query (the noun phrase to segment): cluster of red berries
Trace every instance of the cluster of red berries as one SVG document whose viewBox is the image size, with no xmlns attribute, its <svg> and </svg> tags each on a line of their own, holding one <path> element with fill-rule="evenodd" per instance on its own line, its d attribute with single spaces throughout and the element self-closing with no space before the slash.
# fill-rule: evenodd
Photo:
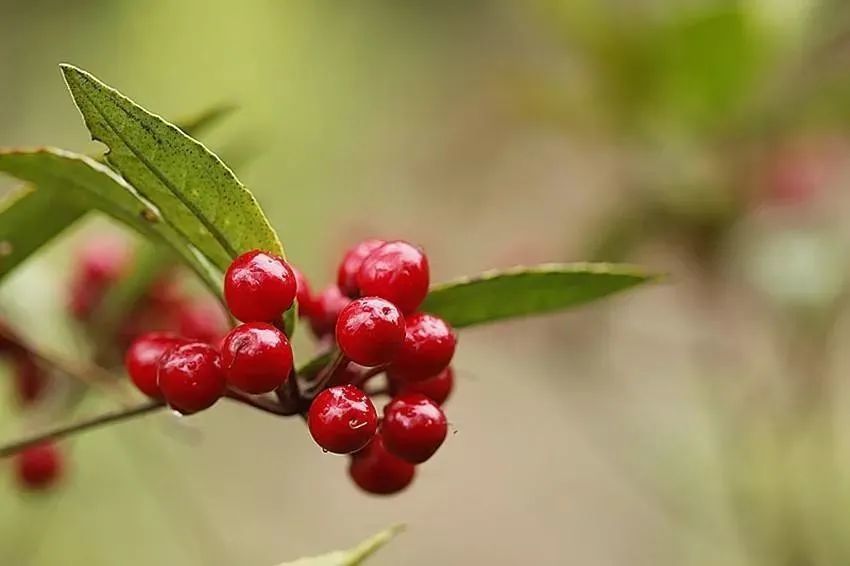
<svg viewBox="0 0 850 566">
<path fill-rule="evenodd" d="M 308 426 L 315 441 L 326 451 L 341 454 L 352 454 L 348 472 L 359 487 L 370 493 L 389 494 L 402 490 L 412 482 L 416 465 L 427 461 L 442 444 L 447 434 L 447 420 L 440 406 L 447 399 L 453 384 L 453 373 L 450 365 L 456 346 L 456 335 L 450 326 L 438 316 L 417 311 L 428 293 L 430 275 L 427 257 L 420 248 L 402 241 L 365 240 L 348 250 L 339 266 L 337 282 L 313 299 L 306 288 L 299 298 L 300 314 L 308 319 L 316 335 L 322 339 L 332 327 L 343 359 L 342 379 L 331 379 L 334 385 L 315 396 L 308 413 Z M 393 397 L 384 408 L 381 421 L 370 397 L 358 387 L 368 378 L 386 371 L 388 391 Z"/>
<path fill-rule="evenodd" d="M 239 256 L 230 266 L 225 276 L 225 294 L 228 307 L 233 315 L 244 322 L 231 330 L 215 345 L 169 332 L 155 332 L 144 334 L 132 342 L 125 355 L 125 366 L 132 381 L 145 395 L 166 401 L 170 407 L 184 414 L 190 414 L 209 408 L 231 388 L 252 395 L 256 395 L 273 392 L 288 380 L 293 368 L 292 350 L 286 335 L 274 325 L 296 300 L 296 281 L 294 273 L 283 259 L 268 253 L 254 251 Z"/>
<path fill-rule="evenodd" d="M 236 257 L 223 278 L 225 302 L 232 315 L 240 321 L 216 346 L 160 331 L 139 336 L 126 351 L 125 366 L 134 384 L 146 395 L 160 399 L 184 415 L 208 408 L 230 390 L 254 396 L 280 390 L 294 376 L 292 348 L 279 326 L 283 315 L 298 298 L 299 315 L 308 320 L 317 338 L 327 338 L 333 331 L 338 349 L 337 359 L 314 377 L 307 390 L 314 392 L 305 416 L 313 439 L 327 452 L 352 455 L 349 471 L 356 484 L 370 493 L 392 494 L 411 484 L 416 466 L 432 457 L 447 436 L 447 420 L 440 407 L 451 391 L 454 376 L 450 365 L 456 346 L 456 334 L 446 322 L 432 314 L 417 312 L 429 289 L 429 265 L 422 250 L 406 242 L 367 240 L 349 250 L 340 266 L 338 284 L 314 297 L 304 276 L 279 256 L 255 250 Z M 370 396 L 360 388 L 372 377 L 387 372 L 387 392 L 393 396 L 380 420 Z"/>
<path fill-rule="evenodd" d="M 227 320 L 224 312 L 210 296 L 200 300 L 191 300 L 182 292 L 177 280 L 175 270 L 167 270 L 150 285 L 125 318 L 117 336 L 118 345 L 125 347 L 135 338 L 152 331 L 164 331 L 175 332 L 188 338 L 209 343 L 217 343 L 227 330 Z M 112 287 L 128 274 L 134 261 L 133 251 L 125 241 L 102 236 L 87 242 L 78 251 L 69 285 L 68 309 L 74 318 L 85 323 L 92 322 L 93 316 Z"/>
</svg>

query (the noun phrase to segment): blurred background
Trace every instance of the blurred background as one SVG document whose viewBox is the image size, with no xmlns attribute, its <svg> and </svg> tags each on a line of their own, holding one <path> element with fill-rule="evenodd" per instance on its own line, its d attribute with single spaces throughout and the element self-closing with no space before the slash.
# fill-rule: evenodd
<svg viewBox="0 0 850 566">
<path fill-rule="evenodd" d="M 447 406 L 453 434 L 407 492 L 387 500 L 358 493 L 345 474 L 346 459 L 321 453 L 297 420 L 282 420 L 226 403 L 189 420 L 161 414 L 87 434 L 63 445 L 69 453 L 64 484 L 45 494 L 22 493 L 5 463 L 0 484 L 0 564 L 264 566 L 349 545 L 392 523 L 406 522 L 410 529 L 375 558 L 372 564 L 825 565 L 850 563 L 850 459 L 847 374 L 850 177 L 850 5 L 840 0 L 663 1 L 659 0 L 522 0 L 342 3 L 323 0 L 170 1 L 0 1 L 0 146 L 50 145 L 86 152 L 94 147 L 62 82 L 57 64 L 66 61 L 86 69 L 152 111 L 175 119 L 224 102 L 239 108 L 204 138 L 253 190 L 282 237 L 289 257 L 318 289 L 332 281 L 342 250 L 363 237 L 406 238 L 427 248 L 435 280 L 521 263 L 592 260 L 630 261 L 670 275 L 669 280 L 572 313 L 464 331 L 455 364 L 457 388 Z M 9 325 L 40 346 L 76 360 L 88 356 L 87 337 L 68 312 L 68 285 L 81 244 L 120 230 L 102 218 L 90 217 L 44 250 L 0 286 L 0 306 Z M 9 378 L 0 432 L 9 441 L 52 415 L 19 408 Z M 80 412 L 110 407 L 112 400 L 91 395 Z M 312 354 L 304 332 L 296 344 L 300 361 Z"/>
</svg>

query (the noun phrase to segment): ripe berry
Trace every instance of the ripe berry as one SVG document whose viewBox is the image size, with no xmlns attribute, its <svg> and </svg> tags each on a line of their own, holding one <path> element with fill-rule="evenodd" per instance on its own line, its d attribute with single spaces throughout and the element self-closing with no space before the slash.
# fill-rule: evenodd
<svg viewBox="0 0 850 566">
<path fill-rule="evenodd" d="M 210 344 L 217 344 L 228 330 L 228 319 L 222 308 L 212 300 L 181 305 L 178 310 L 178 328 L 179 334 L 187 338 Z"/>
<path fill-rule="evenodd" d="M 307 279 L 300 270 L 291 265 L 289 266 L 296 280 L 296 298 L 298 306 L 298 312 L 299 316 L 309 316 L 313 309 L 313 303 L 314 301 L 309 283 Z"/>
<path fill-rule="evenodd" d="M 381 432 L 387 450 L 406 461 L 417 464 L 428 460 L 442 444 L 447 434 L 447 424 L 445 416 L 439 406 L 425 395 L 419 394 L 409 394 L 394 398 L 384 409 L 384 417 Z"/>
<path fill-rule="evenodd" d="M 386 450 L 380 434 L 377 434 L 367 446 L 360 451 L 352 455 L 349 467 L 349 475 L 358 487 L 369 493 L 380 495 L 389 495 L 402 491 L 413 481 L 415 473 L 415 466 L 393 455 Z"/>
<path fill-rule="evenodd" d="M 106 283 L 112 283 L 121 276 L 129 265 L 133 255 L 126 242 L 120 239 L 107 237 L 100 237 L 89 241 L 80 249 L 77 257 L 78 267 L 77 273 L 80 279 L 91 284 Z"/>
<path fill-rule="evenodd" d="M 411 381 L 397 379 L 392 372 L 388 372 L 389 383 L 390 391 L 393 396 L 404 395 L 415 393 L 419 393 L 424 395 L 439 405 L 443 404 L 449 396 L 453 388 L 454 374 L 451 365 L 438 374 L 423 380 Z"/>
<path fill-rule="evenodd" d="M 63 461 L 60 453 L 53 443 L 42 443 L 25 449 L 15 456 L 15 466 L 18 483 L 25 489 L 37 491 L 45 489 L 51 486 L 61 477 L 63 470 Z"/>
<path fill-rule="evenodd" d="M 313 299 L 309 312 L 306 313 L 309 319 L 313 333 L 317 338 L 321 338 L 333 332 L 335 328 L 340 311 L 351 302 L 351 299 L 343 295 L 336 286 L 329 286 Z"/>
<path fill-rule="evenodd" d="M 240 324 L 225 336 L 221 347 L 222 365 L 228 385 L 250 394 L 261 394 L 273 391 L 286 382 L 293 367 L 293 356 L 291 346 L 285 334 L 270 324 L 258 322 Z"/>
<path fill-rule="evenodd" d="M 15 388 L 19 402 L 23 405 L 29 405 L 37 401 L 41 396 L 47 385 L 47 378 L 41 368 L 30 355 L 23 352 L 15 352 L 12 359 L 14 366 Z"/>
<path fill-rule="evenodd" d="M 191 414 L 205 409 L 211 406 L 224 394 L 226 386 L 220 356 L 216 350 L 207 344 L 199 343 L 190 343 L 169 349 L 161 358 L 158 373 L 158 384 L 164 398 L 170 406 L 184 414 Z"/>
<path fill-rule="evenodd" d="M 447 367 L 451 361 L 455 351 L 456 343 L 456 336 L 453 330 L 442 318 L 426 313 L 416 313 L 405 318 L 406 327 L 404 343 L 396 358 L 392 362 L 391 370 L 396 378 L 410 381 L 414 381 L 434 376 Z"/>
<path fill-rule="evenodd" d="M 399 351 L 404 341 L 404 318 L 395 305 L 379 297 L 365 297 L 353 301 L 340 312 L 336 327 L 336 337 L 340 348 L 346 357 L 358 364 L 369 367 L 382 365 L 391 361 Z"/>
<path fill-rule="evenodd" d="M 363 261 L 357 276 L 357 284 L 362 295 L 381 297 L 397 305 L 405 315 L 411 313 L 417 309 L 427 295 L 429 283 L 429 267 L 427 258 L 420 248 L 403 241 L 394 241 L 385 244 L 374 251 Z"/>
<path fill-rule="evenodd" d="M 346 252 L 338 269 L 337 280 L 338 287 L 342 293 L 354 299 L 359 296 L 359 288 L 357 284 L 357 275 L 365 258 L 378 248 L 387 243 L 383 240 L 371 239 L 367 239 L 355 245 Z"/>
<path fill-rule="evenodd" d="M 374 405 L 365 393 L 353 385 L 342 385 L 327 389 L 318 394 L 311 404 L 308 415 L 308 426 L 313 439 L 326 451 L 338 454 L 349 454 L 361 449 L 373 438 L 377 430 L 378 418 Z"/>
<path fill-rule="evenodd" d="M 87 320 L 100 303 L 105 293 L 112 284 L 122 276 L 129 264 L 131 257 L 130 251 L 124 242 L 116 239 L 100 238 L 86 243 L 78 253 L 76 269 L 70 284 L 70 291 L 69 308 L 74 317 L 80 320 Z"/>
<path fill-rule="evenodd" d="M 143 393 L 152 398 L 161 398 L 162 394 L 158 385 L 157 376 L 160 360 L 165 352 L 175 346 L 188 343 L 188 340 L 167 332 L 150 332 L 135 339 L 126 351 L 124 361 L 126 370 L 135 386 Z"/>
<path fill-rule="evenodd" d="M 170 269 L 158 276 L 150 285 L 141 299 L 142 304 L 149 308 L 160 311 L 170 311 L 182 306 L 184 298 L 175 270 Z"/>
<path fill-rule="evenodd" d="M 232 314 L 238 319 L 244 322 L 274 322 L 292 305 L 296 295 L 296 279 L 289 265 L 281 258 L 270 253 L 254 250 L 241 255 L 234 260 L 225 272 L 224 289 L 226 302 Z"/>
</svg>

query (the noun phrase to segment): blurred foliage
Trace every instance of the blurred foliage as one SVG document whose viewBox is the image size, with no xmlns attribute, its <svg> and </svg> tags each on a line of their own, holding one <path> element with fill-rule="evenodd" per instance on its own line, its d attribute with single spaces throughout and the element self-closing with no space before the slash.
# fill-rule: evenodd
<svg viewBox="0 0 850 566">
<path fill-rule="evenodd" d="M 845 124 L 850 116 L 850 5 L 840 0 L 577 0 L 393 3 L 350 6 L 328 1 L 208 3 L 192 0 L 140 9 L 133 2 L 6 3 L 0 30 L 0 127 L 2 144 L 75 146 L 85 136 L 49 69 L 61 61 L 75 61 L 172 116 L 223 100 L 239 103 L 238 118 L 210 142 L 248 165 L 244 176 L 280 230 L 290 256 L 313 276 L 333 271 L 328 256 L 353 234 L 410 232 L 451 262 L 447 274 L 500 262 L 526 258 L 634 259 L 671 272 L 680 296 L 666 295 L 664 306 L 652 302 L 637 325 L 647 334 L 661 326 L 668 332 L 648 346 L 632 333 L 633 365 L 648 364 L 673 386 L 687 380 L 676 360 L 693 361 L 698 401 L 680 408 L 652 396 L 649 407 L 686 416 L 641 429 L 645 415 L 626 414 L 619 435 L 642 434 L 630 459 L 616 465 L 625 482 L 634 481 L 641 466 L 652 470 L 644 491 L 674 526 L 658 535 L 672 555 L 638 555 L 633 564 L 828 565 L 850 563 L 850 484 L 840 340 L 846 336 L 848 281 L 846 182 L 850 152 Z M 163 456 L 151 430 L 142 428 L 111 432 L 79 445 L 80 474 L 60 500 L 24 501 L 11 489 L 3 493 L 3 563 L 144 564 L 235 564 L 227 549 L 208 550 L 197 542 L 223 538 L 204 522 L 209 494 L 182 485 L 175 454 Z M 69 243 L 61 243 L 3 287 L 4 307 L 34 335 L 74 355 L 73 329 L 41 323 L 61 312 L 62 273 Z M 560 374 L 570 356 L 590 358 L 585 381 L 604 382 L 612 350 L 628 350 L 610 322 L 532 337 L 551 346 L 540 356 Z M 557 489 L 581 490 L 546 478 L 543 463 L 527 486 L 498 486 L 522 492 L 515 522 L 539 527 L 530 494 L 538 483 L 553 500 Z M 483 535 L 506 565 L 532 535 L 523 531 L 514 538 Z M 670 441 L 689 427 L 691 413 L 703 414 L 708 424 L 687 438 L 710 444 L 710 458 L 695 444 Z M 557 557 L 525 548 L 521 554 L 559 565 L 571 552 L 560 533 Z M 522 346 L 494 341 L 482 357 L 499 363 Z M 597 557 L 632 544 L 607 530 Z M 41 545 L 32 525 L 59 525 L 52 545 Z M 433 563 L 387 549 L 387 563 Z M 87 526 L 78 523 L 78 509 L 102 502 Z M 590 415 L 604 421 L 614 399 L 590 406 Z M 242 543 L 232 553 L 269 558 L 255 545 Z M 297 544 L 299 512 L 291 516 L 286 544 Z M 148 448 L 138 468 L 128 438 Z M 454 557 L 487 551 L 462 542 Z M 23 426 L 10 409 L 2 413 L 9 429 Z M 517 427 L 501 410 L 500 436 Z M 697 343 L 692 352 L 677 339 L 687 331 Z M 532 388 L 533 374 L 509 382 Z M 113 544 L 88 544 L 93 531 Z M 365 503 L 352 514 L 381 513 Z M 686 322 L 675 327 L 669 310 L 677 311 Z M 157 545 L 139 543 L 139 530 Z"/>
</svg>

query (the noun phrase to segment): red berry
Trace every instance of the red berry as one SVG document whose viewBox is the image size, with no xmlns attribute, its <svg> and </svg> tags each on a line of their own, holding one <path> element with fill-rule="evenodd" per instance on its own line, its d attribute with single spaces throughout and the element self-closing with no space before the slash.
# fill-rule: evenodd
<svg viewBox="0 0 850 566">
<path fill-rule="evenodd" d="M 182 306 L 184 299 L 176 273 L 172 270 L 169 270 L 159 276 L 154 280 L 146 291 L 141 301 L 146 307 L 166 312 L 173 310 Z"/>
<path fill-rule="evenodd" d="M 443 404 L 449 396 L 453 388 L 454 374 L 452 367 L 448 367 L 436 375 L 423 380 L 411 381 L 397 379 L 391 372 L 388 372 L 390 391 L 393 396 L 400 395 L 405 395 L 413 393 L 419 393 L 424 395 L 439 405 Z"/>
<path fill-rule="evenodd" d="M 78 320 L 83 321 L 87 320 L 91 315 L 102 299 L 103 293 L 99 285 L 88 285 L 82 281 L 72 281 L 70 288 L 70 296 L 68 300 L 68 308 L 72 316 Z"/>
<path fill-rule="evenodd" d="M 30 490 L 42 490 L 51 486 L 61 477 L 63 470 L 63 461 L 60 453 L 54 444 L 45 442 L 27 448 L 15 456 L 15 465 L 18 483 L 24 488 Z"/>
<path fill-rule="evenodd" d="M 225 312 L 214 300 L 209 300 L 180 306 L 178 313 L 178 326 L 179 334 L 187 338 L 211 344 L 217 344 L 228 330 L 228 320 Z"/>
<path fill-rule="evenodd" d="M 421 249 L 404 241 L 393 241 L 385 244 L 374 251 L 363 261 L 357 276 L 357 283 L 362 295 L 381 297 L 397 305 L 404 314 L 414 313 L 427 295 L 429 283 L 429 266 L 427 258 Z"/>
<path fill-rule="evenodd" d="M 356 364 L 350 362 L 337 369 L 333 377 L 332 385 L 340 385 L 353 383 L 360 378 L 365 368 Z"/>
<path fill-rule="evenodd" d="M 382 365 L 391 361 L 399 351 L 404 341 L 405 325 L 403 316 L 395 305 L 379 297 L 365 297 L 353 301 L 340 312 L 336 327 L 336 337 L 340 348 L 346 357 L 358 364 L 369 367 Z"/>
<path fill-rule="evenodd" d="M 24 352 L 14 352 L 13 359 L 15 374 L 15 388 L 17 393 L 18 399 L 22 405 L 28 405 L 33 403 L 39 399 L 47 385 L 47 378 L 42 370 L 32 357 Z"/>
<path fill-rule="evenodd" d="M 444 414 L 436 403 L 423 394 L 409 394 L 394 398 L 384 409 L 384 417 L 381 432 L 387 450 L 410 463 L 421 463 L 429 459 L 443 443 L 447 434 L 447 422 Z"/>
<path fill-rule="evenodd" d="M 352 301 L 349 298 L 344 296 L 336 286 L 330 286 L 325 289 L 317 296 L 312 300 L 309 312 L 306 313 L 309 319 L 313 332 L 317 338 L 321 338 L 333 332 L 335 328 L 340 311 Z"/>
<path fill-rule="evenodd" d="M 290 265 L 290 268 L 296 280 L 296 298 L 298 306 L 298 312 L 299 316 L 310 316 L 312 309 L 314 300 L 312 294 L 309 282 L 304 274 L 294 266 Z"/>
<path fill-rule="evenodd" d="M 175 346 L 188 343 L 188 340 L 171 333 L 163 332 L 150 332 L 135 339 L 126 351 L 124 360 L 125 368 L 136 387 L 143 393 L 152 398 L 161 398 L 162 394 L 158 384 L 157 375 L 161 358 L 166 351 Z"/>
<path fill-rule="evenodd" d="M 286 382 L 293 368 L 293 356 L 291 347 L 286 335 L 271 324 L 258 322 L 240 324 L 226 335 L 221 346 L 222 365 L 228 385 L 250 394 L 261 394 L 273 391 Z"/>
<path fill-rule="evenodd" d="M 258 250 L 254 250 L 241 255 L 234 260 L 225 272 L 224 288 L 225 298 L 229 309 L 236 318 L 244 322 L 274 322 L 293 304 L 296 294 L 296 279 L 288 263 L 280 257 Z"/>
<path fill-rule="evenodd" d="M 367 446 L 360 451 L 352 455 L 349 467 L 349 474 L 357 486 L 369 493 L 380 495 L 389 495 L 402 491 L 413 481 L 415 473 L 415 466 L 393 455 L 386 450 L 380 434 L 377 434 Z"/>
<path fill-rule="evenodd" d="M 129 265 L 132 254 L 126 242 L 118 238 L 100 237 L 86 242 L 78 254 L 78 272 L 82 279 L 90 283 L 97 283 L 102 282 L 111 283 L 120 277 Z"/>
<path fill-rule="evenodd" d="M 357 283 L 357 275 L 365 258 L 378 248 L 387 243 L 383 240 L 371 239 L 367 239 L 355 245 L 346 252 L 338 269 L 337 280 L 338 287 L 342 293 L 354 299 L 359 296 L 359 289 Z"/>
<path fill-rule="evenodd" d="M 392 362 L 391 370 L 395 378 L 411 381 L 428 378 L 437 374 L 447 367 L 451 361 L 455 351 L 456 343 L 456 336 L 453 330 L 442 318 L 426 313 L 416 313 L 405 318 L 406 327 L 404 343 L 396 358 Z"/>
<path fill-rule="evenodd" d="M 76 269 L 70 284 L 69 310 L 78 320 L 86 320 L 98 306 L 109 287 L 124 274 L 131 258 L 131 253 L 125 242 L 117 239 L 99 238 L 86 243 L 78 252 Z"/>
<path fill-rule="evenodd" d="M 207 344 L 199 343 L 190 343 L 169 349 L 161 358 L 158 373 L 158 384 L 164 398 L 171 407 L 184 414 L 190 414 L 209 408 L 224 394 L 226 387 L 220 356 L 216 350 Z"/>
<path fill-rule="evenodd" d="M 338 454 L 349 454 L 361 449 L 371 440 L 377 431 L 378 419 L 374 405 L 365 393 L 353 385 L 341 385 L 324 390 L 316 396 L 310 407 L 308 415 L 308 426 L 313 439 L 326 451 Z"/>
</svg>

